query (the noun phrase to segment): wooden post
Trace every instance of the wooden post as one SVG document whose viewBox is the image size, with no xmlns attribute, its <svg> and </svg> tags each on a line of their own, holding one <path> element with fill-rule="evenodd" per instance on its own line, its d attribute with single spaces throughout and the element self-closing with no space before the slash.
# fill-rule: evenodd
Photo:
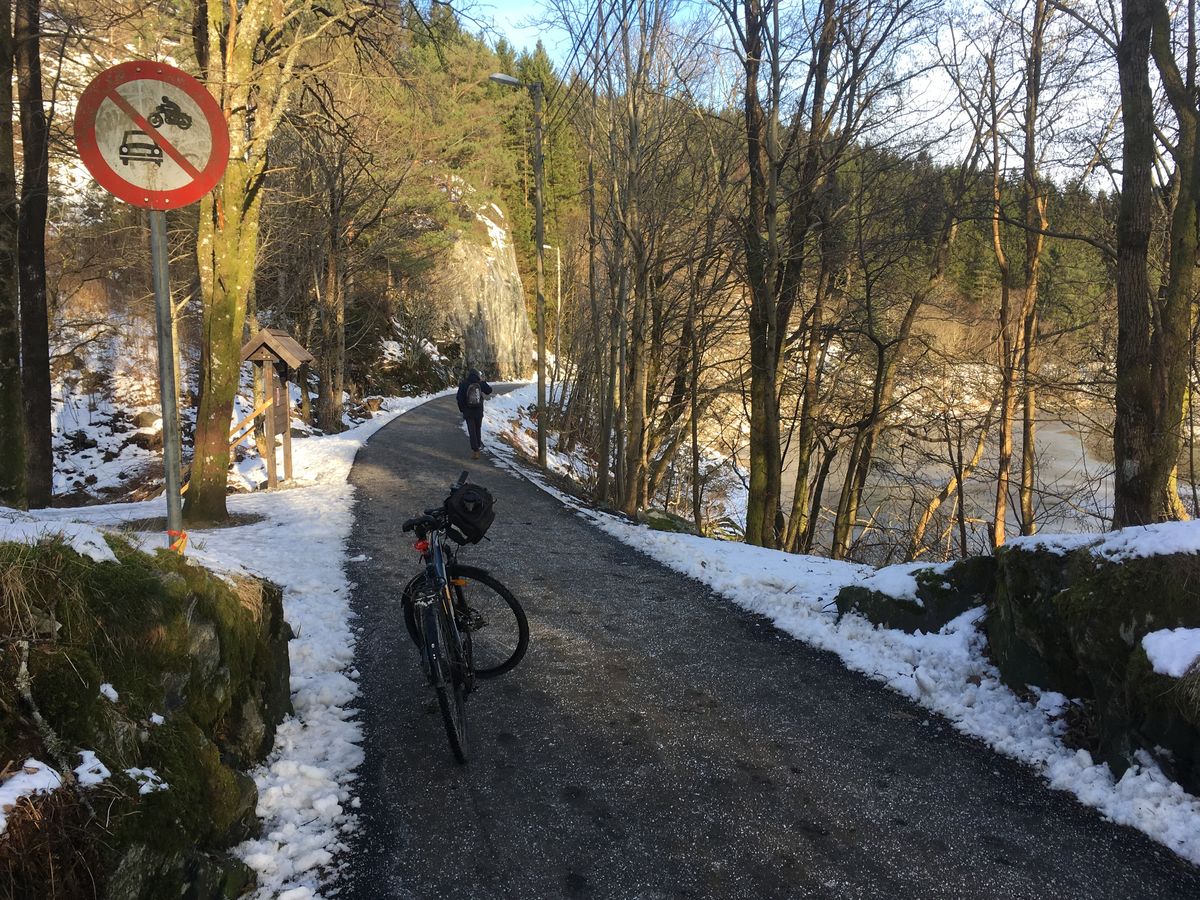
<svg viewBox="0 0 1200 900">
<path fill-rule="evenodd" d="M 278 486 L 275 445 L 276 435 L 276 404 L 272 403 L 267 409 L 265 415 L 266 419 L 265 424 L 267 454 L 266 458 L 268 478 L 267 486 L 269 490 L 275 490 Z M 267 360 L 260 363 L 262 367 L 265 397 L 275 398 L 275 370 L 272 362 Z"/>
<path fill-rule="evenodd" d="M 288 371 L 285 367 L 284 371 L 285 375 L 281 380 L 281 395 L 282 399 L 281 410 L 282 421 L 280 427 L 282 433 L 284 476 L 284 480 L 289 482 L 293 479 L 292 462 L 291 429 L 290 425 L 291 407 L 287 375 Z"/>
</svg>

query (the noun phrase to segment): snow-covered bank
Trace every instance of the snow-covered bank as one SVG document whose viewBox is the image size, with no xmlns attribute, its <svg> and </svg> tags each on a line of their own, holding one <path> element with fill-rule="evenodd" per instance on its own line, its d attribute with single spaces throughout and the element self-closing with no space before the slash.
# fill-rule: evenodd
<svg viewBox="0 0 1200 900">
<path fill-rule="evenodd" d="M 394 418 L 432 397 L 390 399 L 377 416 L 344 433 L 296 440 L 294 447 L 295 483 L 279 492 L 230 495 L 229 511 L 256 519 L 253 524 L 191 532 L 190 557 L 217 571 L 243 571 L 272 580 L 284 589 L 285 615 L 296 635 L 289 645 L 293 714 L 278 728 L 274 751 L 254 775 L 259 790 L 258 813 L 264 821 L 262 836 L 237 847 L 237 854 L 259 873 L 259 897 L 314 898 L 336 865 L 344 834 L 355 826 L 354 770 L 361 761 L 361 733 L 352 706 L 357 690 L 352 667 L 354 644 L 349 603 L 350 586 L 344 573 L 345 545 L 352 522 L 353 491 L 347 481 L 356 454 L 367 438 Z M 124 523 L 166 514 L 162 498 L 153 501 L 31 513 L 0 517 L 0 540 L 35 540 L 47 531 L 63 532 L 86 552 L 97 536 L 94 527 L 129 528 Z M 148 549 L 166 543 L 159 533 L 136 535 Z"/>
<path fill-rule="evenodd" d="M 1042 692 L 1034 703 L 1021 699 L 1002 683 L 998 672 L 986 658 L 981 608 L 965 612 L 936 634 L 912 634 L 877 627 L 853 613 L 838 620 L 833 600 L 843 586 L 869 580 L 901 587 L 911 579 L 911 566 L 877 571 L 871 567 L 791 554 L 705 538 L 657 531 L 582 507 L 522 464 L 501 438 L 512 434 L 527 455 L 530 439 L 516 415 L 529 400 L 521 391 L 488 405 L 484 441 L 501 465 L 519 472 L 576 510 L 582 518 L 658 561 L 705 584 L 746 609 L 769 618 L 782 631 L 813 646 L 835 653 L 847 667 L 865 674 L 948 719 L 959 731 L 979 738 L 1006 755 L 1035 767 L 1055 789 L 1067 791 L 1115 822 L 1136 827 L 1189 861 L 1200 864 L 1200 801 L 1167 778 L 1153 761 L 1143 755 L 1118 781 L 1107 765 L 1096 763 L 1086 751 L 1069 749 L 1062 740 L 1066 727 L 1061 715 L 1071 701 L 1058 693 Z M 1111 548 L 1115 559 L 1131 554 L 1131 545 L 1200 549 L 1200 524 L 1183 526 L 1168 544 L 1160 533 L 1144 539 L 1070 536 L 1065 542 L 1081 540 Z M 560 472 L 566 467 L 552 451 L 551 467 Z"/>
</svg>

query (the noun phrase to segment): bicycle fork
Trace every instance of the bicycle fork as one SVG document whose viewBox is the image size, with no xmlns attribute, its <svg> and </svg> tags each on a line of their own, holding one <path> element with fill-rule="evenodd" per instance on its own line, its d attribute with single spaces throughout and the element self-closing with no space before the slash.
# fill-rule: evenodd
<svg viewBox="0 0 1200 900">
<path fill-rule="evenodd" d="M 470 669 L 465 659 L 454 660 L 454 653 L 447 653 L 445 649 L 447 643 L 457 645 L 464 657 L 469 651 L 464 634 L 460 629 L 451 602 L 445 595 L 447 591 L 444 587 L 441 596 L 431 596 L 414 601 L 414 612 L 422 626 L 422 660 L 432 684 L 436 687 L 452 687 L 461 682 L 468 693 L 471 689 Z M 447 622 L 453 633 L 444 636 L 442 622 Z M 451 677 L 448 685 L 445 673 L 449 669 Z M 443 665 L 444 654 L 448 665 Z M 444 609 L 445 615 L 439 615 Z"/>
</svg>

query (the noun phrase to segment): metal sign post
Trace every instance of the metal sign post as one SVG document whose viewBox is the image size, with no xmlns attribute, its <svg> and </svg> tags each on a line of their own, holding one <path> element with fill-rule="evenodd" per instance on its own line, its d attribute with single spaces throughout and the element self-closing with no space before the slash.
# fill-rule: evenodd
<svg viewBox="0 0 1200 900">
<path fill-rule="evenodd" d="M 165 211 L 197 202 L 219 182 L 229 158 L 228 126 L 219 104 L 199 81 L 169 65 L 142 60 L 116 65 L 97 76 L 81 95 L 75 115 L 75 138 L 82 162 L 101 186 L 125 202 L 149 209 L 153 285 L 155 294 L 159 384 L 162 413 L 168 544 L 181 552 L 186 543 L 181 514 L 181 437 L 176 395 L 172 324 L 173 306 L 169 287 L 168 252 Z"/>
<path fill-rule="evenodd" d="M 182 534 L 181 481 L 182 453 L 175 378 L 175 351 L 172 338 L 173 303 L 170 292 L 169 277 L 166 214 L 161 210 L 151 210 L 149 214 L 153 285 L 155 297 L 158 368 L 163 426 L 163 445 L 168 541 L 172 545 L 176 536 Z"/>
</svg>

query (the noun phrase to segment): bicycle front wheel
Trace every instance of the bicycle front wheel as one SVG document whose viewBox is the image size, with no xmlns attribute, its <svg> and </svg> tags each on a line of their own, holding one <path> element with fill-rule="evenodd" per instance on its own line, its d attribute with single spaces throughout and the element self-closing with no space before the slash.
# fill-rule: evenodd
<svg viewBox="0 0 1200 900">
<path fill-rule="evenodd" d="M 468 740 L 465 704 L 466 699 L 465 666 L 461 643 L 457 640 L 442 603 L 429 605 L 424 611 L 424 635 L 436 635 L 436 645 L 426 637 L 426 652 L 429 656 L 431 677 L 450 747 L 457 761 L 462 764 L 467 762 Z"/>
<path fill-rule="evenodd" d="M 491 678 L 509 671 L 521 661 L 527 650 L 529 639 L 529 627 L 525 612 L 513 594 L 485 570 L 456 564 L 448 570 L 460 627 L 469 634 L 474 674 L 481 678 Z"/>
</svg>

